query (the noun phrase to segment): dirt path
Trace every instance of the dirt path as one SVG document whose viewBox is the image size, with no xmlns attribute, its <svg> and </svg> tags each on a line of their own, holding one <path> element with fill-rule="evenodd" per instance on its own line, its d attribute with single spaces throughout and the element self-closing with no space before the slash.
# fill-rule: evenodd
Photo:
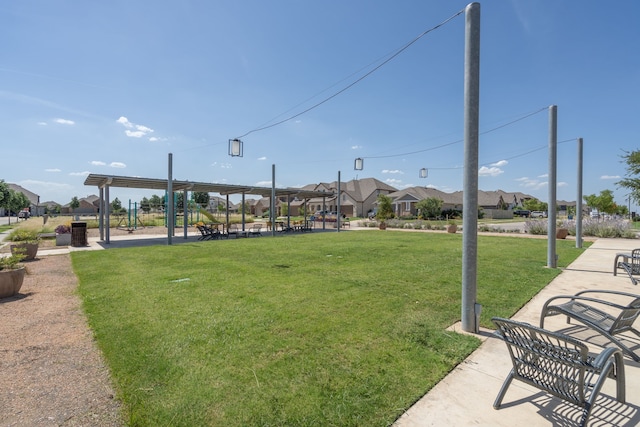
<svg viewBox="0 0 640 427">
<path fill-rule="evenodd" d="M 26 264 L 27 274 L 19 296 L 0 300 L 0 426 L 101 426 L 112 427 L 125 425 L 121 419 L 119 402 L 115 399 L 108 372 L 94 341 L 81 309 L 81 302 L 75 291 L 77 287 L 77 279 L 72 271 L 69 255 L 42 256 Z"/>
</svg>

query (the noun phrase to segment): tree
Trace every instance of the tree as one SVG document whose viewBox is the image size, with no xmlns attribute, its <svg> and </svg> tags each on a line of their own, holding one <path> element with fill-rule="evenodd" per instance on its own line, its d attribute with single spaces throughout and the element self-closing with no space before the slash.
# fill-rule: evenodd
<svg viewBox="0 0 640 427">
<path fill-rule="evenodd" d="M 630 197 L 637 202 L 640 202 L 640 150 L 635 150 L 637 151 L 627 152 L 621 156 L 626 164 L 626 177 L 615 184 L 621 187 L 630 190 Z"/>
<path fill-rule="evenodd" d="M 157 195 L 152 195 L 149 200 L 150 207 L 153 209 L 159 210 L 163 210 L 164 204 L 164 198 L 161 197 Z"/>
<path fill-rule="evenodd" d="M 392 204 L 392 199 L 388 196 L 384 194 L 379 194 L 377 198 L 378 206 L 376 217 L 379 220 L 383 222 L 388 219 L 393 218 L 394 214 Z"/>
<path fill-rule="evenodd" d="M 523 205 L 524 209 L 531 211 L 547 211 L 548 209 L 548 204 L 537 199 L 528 199 L 523 202 Z"/>
<path fill-rule="evenodd" d="M 69 204 L 70 207 L 72 211 L 76 209 L 81 205 L 77 196 L 74 196 Z"/>
<path fill-rule="evenodd" d="M 111 202 L 111 206 L 112 212 L 116 213 L 120 213 L 122 210 L 122 205 L 119 199 L 117 197 Z"/>
<path fill-rule="evenodd" d="M 151 208 L 149 200 L 145 197 L 143 197 L 140 203 L 140 209 L 145 213 L 149 213 L 151 209 Z"/>
<path fill-rule="evenodd" d="M 416 207 L 419 211 L 419 215 L 421 219 L 436 218 L 441 215 L 443 202 L 440 198 L 431 197 L 419 201 L 416 205 Z"/>
<path fill-rule="evenodd" d="M 614 214 L 618 208 L 614 200 L 613 192 L 610 190 L 602 190 L 599 195 L 595 195 L 595 194 L 584 196 L 584 199 L 588 206 L 592 208 L 597 209 L 599 213 Z"/>
<path fill-rule="evenodd" d="M 10 194 L 10 190 L 9 188 L 4 181 L 5 180 L 0 180 L 0 208 L 3 208 L 8 209 L 8 206 Z"/>
<path fill-rule="evenodd" d="M 202 207 L 205 208 L 208 206 L 210 198 L 209 193 L 205 192 L 193 192 L 193 201 Z"/>
</svg>

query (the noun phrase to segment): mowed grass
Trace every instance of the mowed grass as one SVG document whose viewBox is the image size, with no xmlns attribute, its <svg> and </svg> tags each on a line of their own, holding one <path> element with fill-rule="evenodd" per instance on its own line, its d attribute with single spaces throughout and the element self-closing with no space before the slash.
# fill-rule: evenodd
<svg viewBox="0 0 640 427">
<path fill-rule="evenodd" d="M 112 250 L 72 252 L 73 266 L 80 280 L 79 288 L 91 326 L 108 363 L 130 426 L 381 426 L 390 424 L 480 344 L 477 338 L 444 331 L 461 317 L 462 235 L 376 231 L 321 233 Z M 481 325 L 491 327 L 489 319 L 495 315 L 509 317 L 560 272 L 546 267 L 547 241 L 538 239 L 478 236 L 478 300 L 483 306 Z M 559 266 L 566 266 L 582 252 L 570 241 L 558 241 Z"/>
</svg>

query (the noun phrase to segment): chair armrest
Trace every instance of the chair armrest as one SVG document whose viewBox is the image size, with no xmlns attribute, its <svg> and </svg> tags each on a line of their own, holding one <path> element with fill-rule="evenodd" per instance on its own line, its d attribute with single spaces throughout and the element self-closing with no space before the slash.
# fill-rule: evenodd
<svg viewBox="0 0 640 427">
<path fill-rule="evenodd" d="M 545 302 L 542 312 L 544 313 L 551 302 L 557 299 L 561 299 L 562 298 L 570 300 L 585 301 L 593 302 L 593 303 L 611 307 L 620 310 L 624 310 L 630 308 L 629 306 L 624 306 L 613 302 L 595 298 L 578 296 L 578 294 L 574 295 L 561 295 L 553 297 Z"/>
<path fill-rule="evenodd" d="M 632 298 L 640 298 L 640 295 L 621 291 L 607 290 L 585 290 L 577 293 L 574 295 L 581 295 L 589 293 L 594 293 L 607 294 L 625 296 Z"/>
</svg>

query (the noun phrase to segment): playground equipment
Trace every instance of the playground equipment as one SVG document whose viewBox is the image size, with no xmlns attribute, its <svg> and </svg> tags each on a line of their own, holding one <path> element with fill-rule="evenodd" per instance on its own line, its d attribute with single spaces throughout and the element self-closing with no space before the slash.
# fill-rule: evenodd
<svg viewBox="0 0 640 427">
<path fill-rule="evenodd" d="M 126 216 L 122 215 L 123 216 L 118 215 L 119 220 L 116 228 L 121 230 L 125 230 L 129 232 L 129 233 L 133 233 L 138 227 L 145 228 L 144 223 L 140 219 L 138 215 L 137 202 L 133 202 L 133 221 L 132 218 L 132 203 L 129 198 L 129 208 Z"/>
</svg>

